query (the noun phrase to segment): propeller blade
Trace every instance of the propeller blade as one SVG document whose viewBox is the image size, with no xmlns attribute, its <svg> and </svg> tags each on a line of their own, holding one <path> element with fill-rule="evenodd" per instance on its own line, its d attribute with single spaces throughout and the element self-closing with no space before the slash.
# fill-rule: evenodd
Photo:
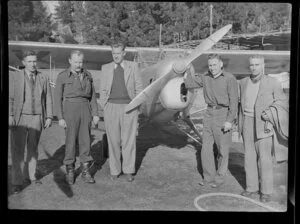
<svg viewBox="0 0 300 224">
<path fill-rule="evenodd" d="M 231 29 L 232 25 L 229 24 L 214 33 L 203 41 L 201 43 L 196 49 L 192 51 L 190 55 L 185 58 L 168 59 L 161 61 L 156 65 L 150 67 L 149 69 L 157 74 L 159 78 L 152 83 L 140 93 L 126 106 L 125 111 L 126 113 L 134 109 L 148 99 L 152 98 L 156 95 L 160 93 L 161 89 L 165 86 L 170 79 L 184 73 L 187 67 L 192 61 L 198 57 L 207 50 L 209 49 L 215 44 Z"/>
<path fill-rule="evenodd" d="M 192 61 L 198 57 L 203 53 L 208 50 L 225 36 L 228 31 L 232 28 L 232 25 L 230 24 L 218 30 L 210 36 L 204 40 L 192 51 L 190 55 L 187 56 L 184 60 L 185 65 L 187 65 L 191 63 Z"/>
<path fill-rule="evenodd" d="M 155 95 L 157 95 L 167 83 L 170 79 L 177 76 L 177 74 L 172 71 L 167 74 L 159 78 L 152 83 L 148 86 L 141 92 L 126 106 L 125 111 L 126 113 L 134 109 L 148 99 L 155 97 Z"/>
</svg>

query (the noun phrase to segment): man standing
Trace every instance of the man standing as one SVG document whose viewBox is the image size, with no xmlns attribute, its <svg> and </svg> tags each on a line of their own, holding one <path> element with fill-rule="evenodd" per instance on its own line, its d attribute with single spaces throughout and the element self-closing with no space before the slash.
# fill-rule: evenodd
<svg viewBox="0 0 300 224">
<path fill-rule="evenodd" d="M 47 76 L 37 70 L 37 56 L 35 52 L 31 51 L 24 52 L 22 62 L 26 69 L 10 74 L 9 81 L 9 123 L 11 130 L 11 137 L 12 177 L 13 193 L 17 194 L 22 190 L 22 186 L 28 182 L 36 184 L 41 184 L 41 181 L 36 179 L 36 165 L 38 157 L 38 145 L 40 138 L 42 127 L 46 128 L 50 127 L 52 119 L 52 101 L 50 89 Z M 27 150 L 25 153 L 25 146 Z"/>
<path fill-rule="evenodd" d="M 273 173 L 272 156 L 271 152 L 272 148 L 272 137 L 274 130 L 269 130 L 268 123 L 269 118 L 265 113 L 274 102 L 287 102 L 287 99 L 282 90 L 279 82 L 275 79 L 265 75 L 264 72 L 264 57 L 257 55 L 253 55 L 249 60 L 251 76 L 245 78 L 240 81 L 240 96 L 239 119 L 239 131 L 243 138 L 245 154 L 246 190 L 241 194 L 244 196 L 248 196 L 250 197 L 260 192 L 260 198 L 261 202 L 267 202 L 271 200 L 271 195 L 273 191 Z"/>
<path fill-rule="evenodd" d="M 207 105 L 206 113 L 204 117 L 203 136 L 203 144 L 201 152 L 201 163 L 202 161 L 204 180 L 212 187 L 216 187 L 224 182 L 224 177 L 228 169 L 229 150 L 232 140 L 232 126 L 237 113 L 238 103 L 238 85 L 234 76 L 227 72 L 223 71 L 223 63 L 219 55 L 214 54 L 208 56 L 208 65 L 209 71 L 206 73 L 193 76 L 191 75 L 187 75 L 185 82 L 186 88 L 190 88 L 203 87 L 204 98 Z M 213 143 L 216 143 L 218 150 L 218 165 L 216 171 L 213 147 Z"/>
<path fill-rule="evenodd" d="M 136 137 L 138 125 L 138 116 L 139 112 L 137 108 L 129 113 L 125 113 L 125 108 L 135 96 L 142 91 L 142 84 L 138 69 L 138 65 L 133 62 L 124 60 L 125 52 L 125 45 L 122 43 L 117 43 L 112 45 L 112 50 L 113 62 L 102 66 L 100 81 L 100 105 L 104 110 L 104 118 L 108 141 L 109 151 L 109 160 L 111 176 L 112 180 L 115 180 L 123 172 L 129 182 L 133 181 L 133 177 L 132 175 L 135 171 L 136 143 Z M 122 165 L 121 162 L 121 155 L 122 157 Z"/>
<path fill-rule="evenodd" d="M 76 50 L 71 52 L 69 58 L 70 68 L 60 73 L 56 81 L 55 94 L 55 102 L 56 116 L 58 117 L 60 126 L 66 129 L 66 148 L 65 157 L 63 163 L 66 165 L 67 179 L 68 184 L 74 184 L 75 180 L 74 173 L 76 155 L 75 154 L 75 146 L 76 140 L 78 137 L 80 159 L 82 168 L 82 180 L 87 183 L 96 183 L 89 171 L 90 163 L 92 160 L 90 153 L 90 136 L 92 115 L 95 126 L 99 122 L 98 110 L 93 82 L 91 74 L 83 68 L 84 54 L 80 51 Z"/>
</svg>

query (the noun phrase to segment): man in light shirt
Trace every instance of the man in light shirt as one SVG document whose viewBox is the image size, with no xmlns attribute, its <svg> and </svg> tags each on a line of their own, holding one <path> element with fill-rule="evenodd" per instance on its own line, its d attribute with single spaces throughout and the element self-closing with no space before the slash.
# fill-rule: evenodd
<svg viewBox="0 0 300 224">
<path fill-rule="evenodd" d="M 245 153 L 246 190 L 241 195 L 251 197 L 259 193 L 261 202 L 270 202 L 273 191 L 273 173 L 272 156 L 271 152 L 272 148 L 272 136 L 274 132 L 267 129 L 266 126 L 266 122 L 269 119 L 265 112 L 275 101 L 287 101 L 279 82 L 275 79 L 264 74 L 264 57 L 257 55 L 249 57 L 249 62 L 251 75 L 241 80 L 239 85 L 240 89 L 239 125 L 239 132 L 243 138 Z"/>
</svg>

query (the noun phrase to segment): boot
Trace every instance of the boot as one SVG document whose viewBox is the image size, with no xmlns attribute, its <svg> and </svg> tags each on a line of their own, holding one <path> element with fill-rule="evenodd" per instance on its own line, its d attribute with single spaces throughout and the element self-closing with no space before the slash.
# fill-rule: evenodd
<svg viewBox="0 0 300 224">
<path fill-rule="evenodd" d="M 75 181 L 74 168 L 75 167 L 74 164 L 68 164 L 70 165 L 66 165 L 66 173 L 67 171 L 66 177 L 66 181 L 67 181 L 69 185 L 73 185 Z"/>
<path fill-rule="evenodd" d="M 90 163 L 88 162 L 84 163 L 82 163 L 82 176 L 81 174 L 82 180 L 86 183 L 95 183 L 95 181 L 93 177 L 91 175 L 89 171 L 89 167 Z"/>
</svg>

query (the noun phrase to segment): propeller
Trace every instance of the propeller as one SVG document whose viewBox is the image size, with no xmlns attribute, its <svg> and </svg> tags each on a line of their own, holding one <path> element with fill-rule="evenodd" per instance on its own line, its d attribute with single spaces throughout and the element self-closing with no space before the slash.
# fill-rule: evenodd
<svg viewBox="0 0 300 224">
<path fill-rule="evenodd" d="M 154 65 L 154 69 L 150 67 L 150 69 L 157 74 L 159 78 L 152 83 L 141 92 L 126 106 L 125 111 L 128 112 L 134 109 L 148 99 L 154 97 L 167 83 L 171 78 L 178 76 L 178 74 L 183 74 L 186 70 L 191 62 L 198 57 L 203 53 L 209 49 L 220 40 L 221 40 L 224 35 L 231 29 L 232 25 L 230 24 L 222 28 L 217 31 L 207 38 L 201 42 L 201 44 L 196 47 L 188 56 L 170 60 L 167 59 L 160 62 L 159 61 L 159 65 Z"/>
</svg>

